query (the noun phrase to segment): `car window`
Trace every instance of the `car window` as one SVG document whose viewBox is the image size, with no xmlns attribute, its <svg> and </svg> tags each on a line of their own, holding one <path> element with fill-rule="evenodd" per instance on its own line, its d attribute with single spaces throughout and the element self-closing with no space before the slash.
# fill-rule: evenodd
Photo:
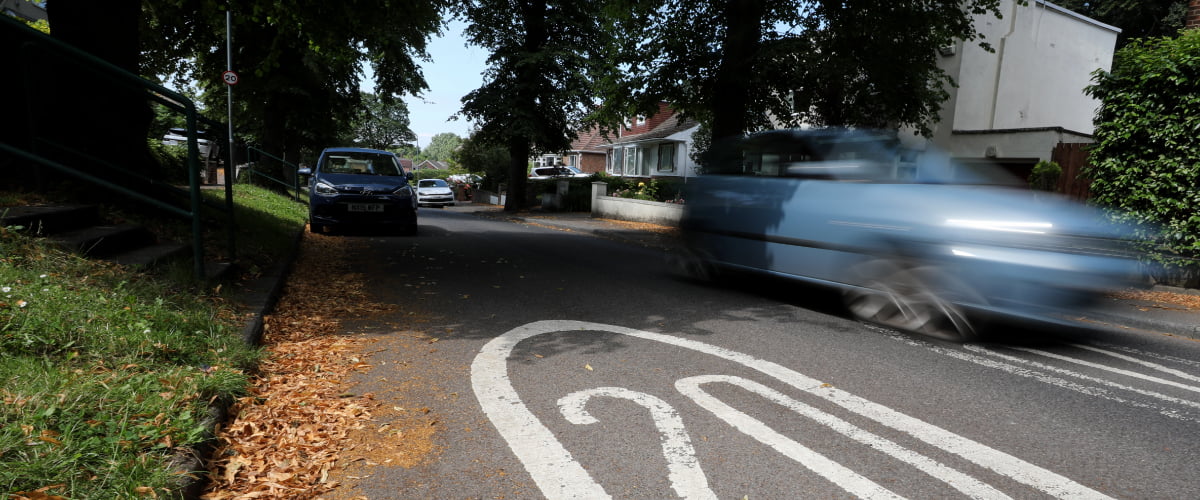
<svg viewBox="0 0 1200 500">
<path fill-rule="evenodd" d="M 440 179 L 426 179 L 418 181 L 418 187 L 448 187 L 448 184 L 444 181 Z"/>
<path fill-rule="evenodd" d="M 329 154 L 320 168 L 322 172 L 331 173 L 369 175 L 396 176 L 403 176 L 403 171 L 394 155 L 366 152 L 339 152 Z"/>
</svg>

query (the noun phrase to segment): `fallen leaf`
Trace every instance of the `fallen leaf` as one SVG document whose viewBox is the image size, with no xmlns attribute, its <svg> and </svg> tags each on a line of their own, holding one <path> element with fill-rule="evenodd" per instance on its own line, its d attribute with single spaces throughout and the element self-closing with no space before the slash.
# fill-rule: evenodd
<svg viewBox="0 0 1200 500">
<path fill-rule="evenodd" d="M 593 371 L 593 368 L 589 365 L 591 364 L 585 364 L 585 369 L 589 371 Z"/>
</svg>

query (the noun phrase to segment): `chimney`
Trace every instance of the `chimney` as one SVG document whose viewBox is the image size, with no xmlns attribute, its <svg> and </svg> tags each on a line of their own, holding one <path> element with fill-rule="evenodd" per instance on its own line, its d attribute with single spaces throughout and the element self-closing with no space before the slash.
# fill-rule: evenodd
<svg viewBox="0 0 1200 500">
<path fill-rule="evenodd" d="M 1191 0 L 1189 5 L 1185 23 L 1185 29 L 1191 29 L 1200 28 L 1200 0 Z"/>
</svg>

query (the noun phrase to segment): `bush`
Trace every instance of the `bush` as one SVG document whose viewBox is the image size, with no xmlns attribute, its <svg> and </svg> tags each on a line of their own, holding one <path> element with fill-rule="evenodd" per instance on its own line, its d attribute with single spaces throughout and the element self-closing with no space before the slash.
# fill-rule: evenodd
<svg viewBox="0 0 1200 500">
<path fill-rule="evenodd" d="M 1092 200 L 1097 204 L 1114 209 L 1114 219 L 1140 225 L 1140 236 L 1155 243 L 1161 251 L 1158 256 L 1170 268 L 1195 268 L 1195 257 L 1200 256 L 1200 218 L 1195 210 L 1200 203 L 1200 143 L 1196 131 L 1200 129 L 1200 30 L 1186 30 L 1177 37 L 1135 40 L 1115 54 L 1111 72 L 1096 71 L 1086 92 L 1101 101 L 1096 120 L 1096 143 L 1090 151 L 1091 164 L 1085 172 L 1091 179 Z"/>
<path fill-rule="evenodd" d="M 1036 190 L 1053 192 L 1057 190 L 1058 184 L 1062 174 L 1062 169 L 1057 162 L 1049 161 L 1039 161 L 1033 168 L 1029 181 L 1032 188 Z"/>
<path fill-rule="evenodd" d="M 154 139 L 148 139 L 148 149 L 152 157 L 160 165 L 165 181 L 176 183 L 188 183 L 187 147 L 180 145 L 165 145 L 162 141 Z"/>
<path fill-rule="evenodd" d="M 651 201 L 673 203 L 683 203 L 680 182 L 675 180 L 670 180 L 659 178 L 650 179 L 614 177 L 606 175 L 599 179 L 608 183 L 608 192 L 610 196 Z"/>
</svg>

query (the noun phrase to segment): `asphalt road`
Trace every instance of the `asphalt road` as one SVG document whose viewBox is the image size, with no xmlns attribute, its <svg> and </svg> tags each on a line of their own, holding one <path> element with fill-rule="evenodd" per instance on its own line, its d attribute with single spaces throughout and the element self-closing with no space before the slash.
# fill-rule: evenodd
<svg viewBox="0 0 1200 500">
<path fill-rule="evenodd" d="M 415 237 L 346 235 L 367 242 L 365 254 L 350 256 L 375 299 L 398 305 L 396 312 L 346 323 L 347 330 L 380 337 L 371 372 L 361 375 L 359 391 L 372 391 L 400 406 L 427 408 L 437 423 L 436 451 L 413 467 L 379 466 L 352 481 L 369 498 L 890 498 L 1200 498 L 1200 345 L 1194 340 L 1106 330 L 1056 330 L 1004 325 L 987 343 L 954 345 L 903 334 L 850 320 L 825 290 L 752 279 L 705 285 L 673 277 L 664 264 L 664 252 L 585 234 L 422 208 L 420 233 Z M 424 333 L 421 343 L 401 331 Z"/>
</svg>

